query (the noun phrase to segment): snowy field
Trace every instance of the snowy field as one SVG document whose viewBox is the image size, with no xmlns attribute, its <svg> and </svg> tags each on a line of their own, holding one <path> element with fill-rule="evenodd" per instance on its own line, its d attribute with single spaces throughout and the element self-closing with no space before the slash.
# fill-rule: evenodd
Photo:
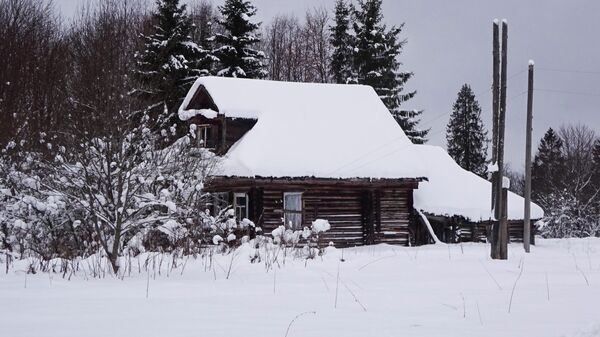
<svg viewBox="0 0 600 337">
<path fill-rule="evenodd" d="M 265 336 L 545 336 L 600 336 L 600 239 L 540 240 L 529 255 L 525 255 L 519 245 L 510 245 L 509 261 L 493 261 L 488 258 L 489 246 L 482 244 L 444 245 L 407 248 L 384 245 L 343 250 L 329 249 L 325 257 L 309 261 L 287 257 L 279 267 L 267 271 L 264 263 L 249 264 L 248 250 L 240 250 L 237 254 L 214 257 L 215 270 L 206 270 L 207 259 L 189 260 L 181 274 L 181 268 L 167 272 L 164 266 L 160 276 L 135 272 L 121 280 L 110 276 L 100 279 L 77 275 L 68 280 L 57 274 L 26 275 L 19 264 L 7 274 L 0 274 L 0 336 L 112 336 Z"/>
</svg>

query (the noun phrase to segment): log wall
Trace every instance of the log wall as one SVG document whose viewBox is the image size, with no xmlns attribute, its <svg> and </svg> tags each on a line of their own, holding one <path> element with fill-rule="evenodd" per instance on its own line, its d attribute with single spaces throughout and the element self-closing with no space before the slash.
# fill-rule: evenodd
<svg viewBox="0 0 600 337">
<path fill-rule="evenodd" d="M 411 244 L 412 195 L 417 183 L 397 183 L 388 187 L 383 184 L 353 184 L 348 181 L 337 181 L 337 184 L 332 185 L 319 181 L 312 183 L 294 183 L 277 182 L 262 183 L 253 180 L 251 186 L 237 185 L 230 180 L 225 184 L 209 186 L 212 191 L 242 192 L 249 193 L 249 217 L 262 228 L 264 233 L 268 234 L 283 223 L 284 212 L 283 198 L 284 192 L 302 192 L 303 211 L 302 218 L 303 226 L 310 227 L 314 219 L 324 219 L 329 221 L 332 229 L 321 235 L 322 242 L 332 242 L 338 247 L 355 246 L 382 243 L 405 245 Z"/>
<path fill-rule="evenodd" d="M 489 242 L 491 235 L 492 221 L 469 222 L 457 217 L 428 216 L 439 239 L 447 243 L 470 242 Z M 523 220 L 508 220 L 509 242 L 523 242 Z M 535 233 L 534 220 L 531 223 L 531 233 Z"/>
</svg>

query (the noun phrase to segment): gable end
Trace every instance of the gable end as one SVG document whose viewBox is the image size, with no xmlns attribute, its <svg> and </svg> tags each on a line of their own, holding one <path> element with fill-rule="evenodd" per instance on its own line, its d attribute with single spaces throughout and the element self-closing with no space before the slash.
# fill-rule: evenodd
<svg viewBox="0 0 600 337">
<path fill-rule="evenodd" d="M 199 110 L 206 109 L 214 111 L 219 113 L 219 110 L 215 103 L 213 99 L 208 92 L 204 85 L 200 85 L 197 89 L 194 95 L 190 101 L 184 109 L 187 110 Z"/>
</svg>

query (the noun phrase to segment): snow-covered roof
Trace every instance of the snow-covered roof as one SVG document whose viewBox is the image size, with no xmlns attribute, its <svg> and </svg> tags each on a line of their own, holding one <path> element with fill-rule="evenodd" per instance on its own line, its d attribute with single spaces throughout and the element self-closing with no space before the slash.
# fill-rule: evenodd
<svg viewBox="0 0 600 337">
<path fill-rule="evenodd" d="M 418 189 L 414 193 L 414 207 L 435 215 L 460 215 L 473 221 L 487 220 L 491 218 L 491 182 L 463 169 L 440 147 L 424 145 L 413 145 L 418 149 L 417 153 L 422 162 L 427 168 L 427 175 L 428 181 L 421 182 Z M 508 216 L 509 220 L 523 219 L 524 209 L 524 198 L 514 193 L 508 192 Z M 531 203 L 531 219 L 538 219 L 543 217 L 543 211 L 538 205 Z"/>
<path fill-rule="evenodd" d="M 424 177 L 426 170 L 414 158 L 412 144 L 371 87 L 360 85 L 348 85 L 297 83 L 215 77 L 203 77 L 198 79 L 184 101 L 179 111 L 180 118 L 186 120 L 199 114 L 212 119 L 217 113 L 209 110 L 188 110 L 187 106 L 200 86 L 204 86 L 222 115 L 234 118 L 253 118 L 258 120 L 255 126 L 230 148 L 223 161 L 221 175 L 228 176 L 347 178 L 380 178 L 391 179 Z"/>
</svg>

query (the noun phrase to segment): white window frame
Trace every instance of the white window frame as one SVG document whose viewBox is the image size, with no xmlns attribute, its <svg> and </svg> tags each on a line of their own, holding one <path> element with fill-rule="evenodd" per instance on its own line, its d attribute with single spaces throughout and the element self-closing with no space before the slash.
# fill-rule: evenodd
<svg viewBox="0 0 600 337">
<path fill-rule="evenodd" d="M 210 128 L 212 133 L 212 126 L 211 124 L 200 124 L 202 125 L 197 125 L 197 135 L 196 133 L 197 138 L 197 142 L 198 146 L 204 148 L 208 148 L 207 143 L 209 142 L 208 135 L 208 128 L 209 130 Z"/>
<path fill-rule="evenodd" d="M 286 217 L 287 213 L 295 213 L 300 215 L 300 223 L 296 225 L 292 224 L 292 229 L 293 229 L 297 230 L 302 229 L 303 223 L 303 216 L 304 208 L 303 193 L 301 192 L 284 192 L 283 197 L 283 216 L 285 224 L 285 226 L 289 226 L 289 222 Z M 292 196 L 295 195 L 299 196 L 300 200 L 300 210 L 288 210 L 286 206 L 286 196 Z"/>
<path fill-rule="evenodd" d="M 248 208 L 249 202 L 248 195 L 249 194 L 245 193 L 236 192 L 235 194 L 234 192 L 233 204 L 236 218 L 238 221 L 242 221 L 243 219 L 248 217 L 248 212 L 249 206 Z M 238 210 L 237 197 L 241 197 L 245 198 L 245 205 L 243 205 L 245 214 L 243 218 Z"/>
</svg>

